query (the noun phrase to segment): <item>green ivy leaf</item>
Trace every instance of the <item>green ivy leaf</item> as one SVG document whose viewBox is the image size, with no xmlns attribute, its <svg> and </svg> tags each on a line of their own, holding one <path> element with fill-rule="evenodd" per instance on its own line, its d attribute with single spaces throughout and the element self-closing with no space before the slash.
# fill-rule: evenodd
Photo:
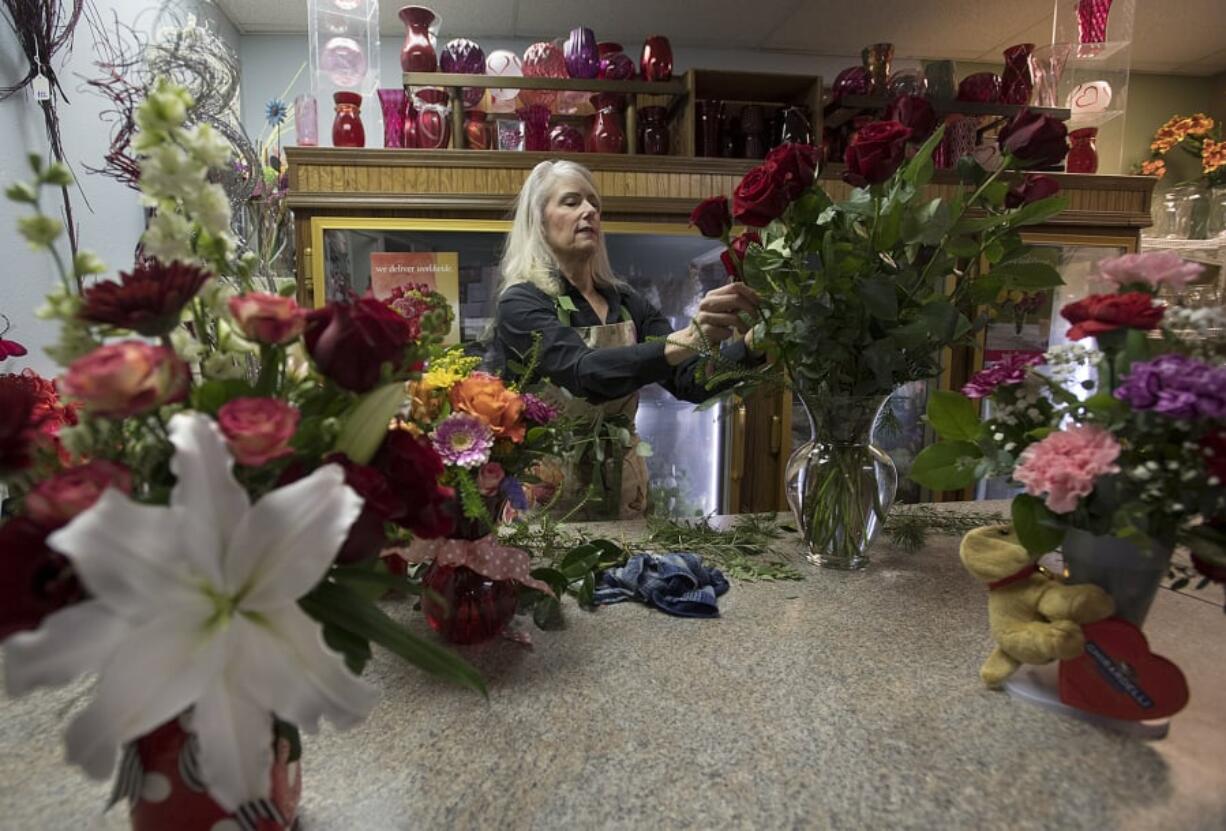
<svg viewBox="0 0 1226 831">
<path fill-rule="evenodd" d="M 942 439 L 953 440 L 975 441 L 982 431 L 982 424 L 979 417 L 979 409 L 975 402 L 963 394 L 947 390 L 935 390 L 929 398 L 926 412 L 928 421 Z"/>
<path fill-rule="evenodd" d="M 1040 499 L 1028 494 L 1022 494 L 1014 498 L 1011 507 L 1012 523 L 1020 541 L 1032 555 L 1040 555 L 1054 550 L 1063 540 L 1065 531 L 1056 515 L 1047 508 Z"/>
<path fill-rule="evenodd" d="M 992 269 L 991 274 L 1004 281 L 1007 287 L 1030 291 L 1051 289 L 1063 285 L 1064 282 L 1056 268 L 1046 262 L 1013 262 L 1000 265 Z"/>
<path fill-rule="evenodd" d="M 983 456 L 980 448 L 968 441 L 942 441 L 927 447 L 917 455 L 910 472 L 910 478 L 922 485 L 936 491 L 957 490 L 967 487 L 975 482 L 975 464 Z"/>
</svg>

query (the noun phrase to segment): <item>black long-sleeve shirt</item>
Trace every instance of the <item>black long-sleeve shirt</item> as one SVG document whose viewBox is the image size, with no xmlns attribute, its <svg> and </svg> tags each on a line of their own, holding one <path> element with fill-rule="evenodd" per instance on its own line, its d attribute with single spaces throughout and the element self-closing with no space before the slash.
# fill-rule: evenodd
<svg viewBox="0 0 1226 831">
<path fill-rule="evenodd" d="M 668 319 L 630 286 L 598 288 L 609 305 L 606 321 L 600 321 L 589 303 L 575 287 L 567 283 L 565 294 L 575 306 L 568 326 L 559 321 L 557 300 L 530 283 L 518 283 L 506 289 L 498 300 L 492 359 L 511 378 L 515 374 L 504 367 L 507 360 L 523 361 L 532 349 L 534 333 L 540 333 L 537 375 L 590 402 L 598 403 L 623 397 L 650 383 L 658 383 L 680 400 L 698 403 L 718 393 L 720 388 L 710 389 L 695 376 L 702 359 L 696 355 L 672 367 L 665 357 L 665 341 L 648 339 L 666 337 L 674 331 Z M 624 321 L 623 309 L 636 326 L 638 344 L 597 349 L 589 348 L 573 327 L 584 327 Z M 744 363 L 748 353 L 742 340 L 735 340 L 720 347 L 725 361 Z"/>
</svg>

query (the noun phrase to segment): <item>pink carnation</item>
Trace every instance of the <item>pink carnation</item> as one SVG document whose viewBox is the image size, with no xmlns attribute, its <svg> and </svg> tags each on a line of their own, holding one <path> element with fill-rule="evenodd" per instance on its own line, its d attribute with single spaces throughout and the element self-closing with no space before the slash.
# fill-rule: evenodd
<svg viewBox="0 0 1226 831">
<path fill-rule="evenodd" d="M 1035 496 L 1046 494 L 1045 505 L 1055 513 L 1067 513 L 1075 509 L 1079 499 L 1089 494 L 1093 489 L 1095 481 L 1099 476 L 1120 472 L 1115 462 L 1120 454 L 1120 445 L 1112 435 L 1101 428 L 1090 425 L 1079 425 L 1051 434 L 1027 448 L 1021 455 L 1018 467 L 1014 470 L 1013 478 L 1024 485 L 1028 494 Z"/>
<path fill-rule="evenodd" d="M 1186 262 L 1177 254 L 1171 251 L 1156 251 L 1125 255 L 1100 261 L 1098 265 L 1101 276 L 1120 287 L 1135 286 L 1142 283 L 1154 290 L 1164 285 L 1177 289 L 1183 288 L 1187 283 L 1196 278 L 1205 270 L 1204 266 L 1193 262 Z"/>
</svg>

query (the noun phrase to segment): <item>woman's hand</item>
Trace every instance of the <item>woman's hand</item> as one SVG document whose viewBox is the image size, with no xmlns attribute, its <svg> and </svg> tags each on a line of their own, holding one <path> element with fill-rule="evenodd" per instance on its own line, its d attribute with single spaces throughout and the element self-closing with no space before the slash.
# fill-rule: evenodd
<svg viewBox="0 0 1226 831">
<path fill-rule="evenodd" d="M 734 282 L 708 292 L 701 300 L 698 312 L 689 327 L 674 334 L 669 340 L 665 353 L 670 364 L 678 364 L 702 349 L 703 343 L 717 344 L 731 337 L 735 333 L 742 334 L 752 327 L 760 299 L 757 293 L 744 283 Z"/>
</svg>

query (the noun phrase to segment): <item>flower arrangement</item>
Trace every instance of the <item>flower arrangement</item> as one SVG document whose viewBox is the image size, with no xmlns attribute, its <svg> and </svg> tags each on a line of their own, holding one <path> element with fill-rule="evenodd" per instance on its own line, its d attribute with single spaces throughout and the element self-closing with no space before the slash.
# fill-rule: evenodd
<svg viewBox="0 0 1226 831">
<path fill-rule="evenodd" d="M 892 120 L 865 125 L 846 150 L 844 178 L 854 187 L 849 198 L 837 202 L 816 181 L 818 150 L 805 145 L 785 145 L 772 151 L 763 164 L 748 172 L 734 191 L 731 210 L 725 197 L 710 198 L 696 208 L 691 220 L 705 235 L 725 241 L 728 274 L 754 288 L 762 298 L 760 320 L 754 321 L 753 342 L 772 359 L 768 371 L 719 366 L 714 379 L 738 378 L 746 383 L 782 380 L 802 397 L 820 443 L 860 447 L 882 399 L 902 383 L 937 376 L 942 348 L 971 344 L 989 318 L 973 310 L 1003 292 L 1048 290 L 1062 282 L 1054 267 L 1032 257 L 1019 232 L 1058 213 L 1066 204 L 1054 179 L 1034 173 L 1007 182 L 1007 167 L 1057 164 L 1068 150 L 1064 125 L 1045 116 L 1023 111 L 999 133 L 1004 164 L 990 172 L 968 157 L 956 166 L 964 188 L 949 198 L 925 199 L 921 194 L 933 175 L 932 153 L 943 137 L 927 102 L 919 99 L 890 110 L 910 123 Z M 873 471 L 881 459 L 865 451 L 815 451 L 811 444 L 804 449 L 830 461 L 817 472 L 795 454 L 789 466 L 795 489 L 792 505 L 814 553 L 839 548 L 841 561 L 859 560 L 892 497 L 892 487 L 883 503 Z M 733 222 L 750 228 L 733 238 Z M 864 482 L 849 489 L 839 483 Z"/>
<path fill-rule="evenodd" d="M 1206 574 L 1226 577 L 1226 369 L 1185 353 L 1184 343 L 1166 331 L 1158 340 L 1147 335 L 1160 328 L 1167 309 L 1155 300 L 1160 287 L 1181 287 L 1204 267 L 1184 262 L 1171 252 L 1152 252 L 1102 260 L 1098 271 L 1114 293 L 1095 294 L 1065 306 L 1060 313 L 1070 324 L 1071 344 L 1054 347 L 1044 355 L 1017 357 L 983 369 L 959 392 L 937 392 L 930 400 L 927 419 L 943 440 L 922 451 L 911 474 L 920 483 L 938 490 L 962 488 L 985 476 L 1003 476 L 1023 490 L 1012 502 L 1013 523 L 1023 544 L 1035 554 L 1054 549 L 1070 529 L 1134 540 L 1145 550 L 1168 551 L 1177 541 L 1189 545 Z M 991 401 L 990 415 L 981 417 L 979 401 Z M 1092 337 L 1098 348 L 1085 344 Z"/>
<path fill-rule="evenodd" d="M 1179 148 L 1199 161 L 1201 174 L 1211 186 L 1226 184 L 1226 142 L 1221 139 L 1221 129 L 1212 118 L 1203 113 L 1197 113 L 1191 116 L 1173 116 L 1156 131 L 1150 146 L 1151 158 L 1140 162 L 1134 170 L 1138 173 L 1162 178 L 1167 172 L 1167 154 L 1175 148 Z"/>
<path fill-rule="evenodd" d="M 83 250 L 67 261 L 56 247 L 64 227 L 39 208 L 43 190 L 71 178 L 65 168 L 30 158 L 34 180 L 9 186 L 7 197 L 31 210 L 18 227 L 28 242 L 54 258 L 63 281 L 41 313 L 62 323 L 60 340 L 49 352 L 64 365 L 58 388 L 28 373 L 0 378 L 0 474 L 10 489 L 0 530 L 0 637 L 5 637 L 5 676 L 10 695 L 96 673 L 93 699 L 67 730 L 68 759 L 96 778 L 108 776 L 125 747 L 119 794 L 139 795 L 140 742 L 178 722 L 194 736 L 184 752 L 221 814 L 246 811 L 291 824 L 293 807 L 269 792 L 274 735 L 315 730 L 322 716 L 343 727 L 362 719 L 374 702 L 374 690 L 358 677 L 375 643 L 426 670 L 479 690 L 482 679 L 461 659 L 396 625 L 371 600 L 405 581 L 387 572 L 376 555 L 392 536 L 438 537 L 454 530 L 456 492 L 439 481 L 444 463 L 430 442 L 389 426 L 409 403 L 405 390 L 449 327 L 443 299 L 425 293 L 397 306 L 358 296 L 307 312 L 290 297 L 254 290 L 255 254 L 240 252 L 229 230 L 229 202 L 210 176 L 229 162 L 230 150 L 208 125 L 185 125 L 190 98 L 183 89 L 161 79 L 136 111 L 141 198 L 153 211 L 135 267 L 109 280 L 99 259 Z"/>
</svg>

